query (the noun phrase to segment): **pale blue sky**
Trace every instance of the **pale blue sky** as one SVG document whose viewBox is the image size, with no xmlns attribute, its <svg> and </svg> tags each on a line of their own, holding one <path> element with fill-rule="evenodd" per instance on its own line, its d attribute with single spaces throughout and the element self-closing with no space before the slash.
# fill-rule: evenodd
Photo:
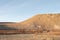
<svg viewBox="0 0 60 40">
<path fill-rule="evenodd" d="M 0 22 L 10 22 L 8 21 L 13 22 L 11 21 L 16 22 L 17 22 L 25 20 L 31 17 L 31 16 L 41 13 L 39 14 L 48 13 L 60 13 L 60 0 L 0 0 Z"/>
</svg>

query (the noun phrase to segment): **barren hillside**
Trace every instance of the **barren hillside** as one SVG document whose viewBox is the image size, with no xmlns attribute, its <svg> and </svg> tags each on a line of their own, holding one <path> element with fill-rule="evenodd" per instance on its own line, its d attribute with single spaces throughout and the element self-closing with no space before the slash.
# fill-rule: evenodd
<svg viewBox="0 0 60 40">
<path fill-rule="evenodd" d="M 32 17 L 22 22 L 20 22 L 18 23 L 16 22 L 16 23 L 8 23 L 6 22 L 6 24 L 5 23 L 0 23 L 0 26 L 1 26 L 1 24 L 5 25 L 6 27 L 4 27 L 5 29 L 7 26 L 8 28 L 14 28 L 15 29 L 21 30 L 21 29 L 24 31 L 28 32 L 29 30 L 30 32 L 50 32 L 50 31 L 57 32 L 59 31 L 60 32 L 60 14 L 39 14 Z M 3 27 L 2 27 L 3 28 Z M 19 32 L 19 31 L 18 31 Z"/>
<path fill-rule="evenodd" d="M 60 28 L 60 14 L 39 14 L 37 15 L 36 15 L 25 21 L 20 23 L 18 23 L 18 26 L 22 27 L 21 26 L 24 28 L 24 27 L 31 28 L 43 28 L 41 27 L 46 28 L 51 30 L 52 29 L 59 30 Z"/>
</svg>

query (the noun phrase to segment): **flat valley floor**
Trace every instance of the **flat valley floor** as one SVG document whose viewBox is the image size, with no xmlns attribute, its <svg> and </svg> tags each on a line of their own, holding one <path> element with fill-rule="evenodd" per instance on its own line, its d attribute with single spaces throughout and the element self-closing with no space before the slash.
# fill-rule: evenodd
<svg viewBox="0 0 60 40">
<path fill-rule="evenodd" d="M 14 35 L 0 35 L 0 40 L 60 40 L 60 35 L 44 35 L 36 34 L 38 35 L 32 34 L 16 34 Z"/>
</svg>

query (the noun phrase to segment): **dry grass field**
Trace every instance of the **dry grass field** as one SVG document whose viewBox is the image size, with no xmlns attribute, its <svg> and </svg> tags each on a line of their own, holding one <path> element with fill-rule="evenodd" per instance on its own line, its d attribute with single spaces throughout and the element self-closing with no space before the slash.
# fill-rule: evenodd
<svg viewBox="0 0 60 40">
<path fill-rule="evenodd" d="M 32 34 L 16 34 L 14 35 L 0 35 L 0 40 L 60 40 L 60 35 L 50 35 L 42 34 L 44 35 L 36 34 L 38 35 Z"/>
</svg>

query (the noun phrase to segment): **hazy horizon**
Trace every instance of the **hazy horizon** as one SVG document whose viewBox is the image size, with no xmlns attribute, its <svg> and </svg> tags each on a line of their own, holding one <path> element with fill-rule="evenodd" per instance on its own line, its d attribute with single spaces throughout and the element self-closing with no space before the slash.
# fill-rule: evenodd
<svg viewBox="0 0 60 40">
<path fill-rule="evenodd" d="M 35 15 L 40 13 L 41 14 L 54 13 L 60 13 L 60 0 L 0 0 L 0 22 L 20 22 L 25 20 Z"/>
</svg>

